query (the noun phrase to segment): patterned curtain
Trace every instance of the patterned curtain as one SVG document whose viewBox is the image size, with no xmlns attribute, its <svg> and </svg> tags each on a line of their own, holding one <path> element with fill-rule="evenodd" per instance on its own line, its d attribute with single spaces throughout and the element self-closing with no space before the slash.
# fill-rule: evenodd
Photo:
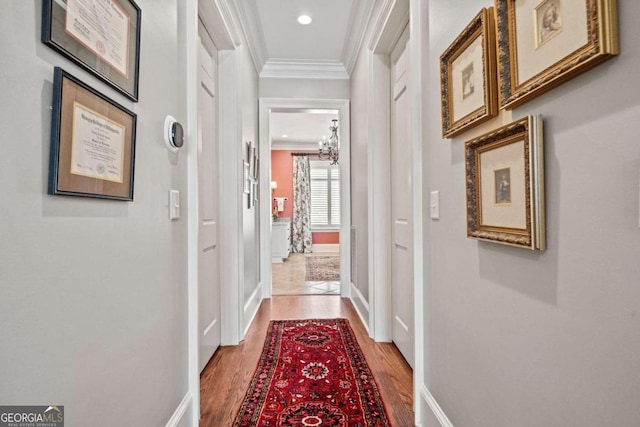
<svg viewBox="0 0 640 427">
<path fill-rule="evenodd" d="M 292 244 L 294 253 L 311 253 L 312 240 L 311 229 L 311 192 L 310 165 L 308 156 L 293 156 L 293 184 L 294 190 L 292 234 Z"/>
</svg>

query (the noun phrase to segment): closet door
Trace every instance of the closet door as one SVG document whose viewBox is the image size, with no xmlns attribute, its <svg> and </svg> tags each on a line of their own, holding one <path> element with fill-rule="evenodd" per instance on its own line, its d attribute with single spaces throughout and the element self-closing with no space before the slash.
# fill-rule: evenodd
<svg viewBox="0 0 640 427">
<path fill-rule="evenodd" d="M 410 138 L 409 103 L 407 92 L 409 62 L 408 39 L 408 26 L 391 54 L 391 87 L 392 91 L 391 110 L 391 191 L 392 235 L 392 315 L 393 319 L 392 339 L 409 364 L 414 367 L 414 304 L 413 281 L 413 245 L 412 190 L 412 150 Z"/>
<path fill-rule="evenodd" d="M 217 51 L 210 38 L 200 25 L 199 66 L 198 125 L 198 229 L 198 247 L 199 329 L 199 369 L 202 371 L 220 344 L 221 337 L 220 314 L 220 279 L 218 233 L 219 198 L 218 153 L 216 80 L 217 76 Z"/>
</svg>

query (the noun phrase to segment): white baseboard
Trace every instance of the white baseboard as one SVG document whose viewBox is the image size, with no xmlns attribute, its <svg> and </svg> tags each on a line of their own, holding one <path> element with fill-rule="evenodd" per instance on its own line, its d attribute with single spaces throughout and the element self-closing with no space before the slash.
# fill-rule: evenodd
<svg viewBox="0 0 640 427">
<path fill-rule="evenodd" d="M 419 405 L 421 406 L 419 412 L 422 416 L 418 424 L 417 422 L 416 427 L 453 427 L 453 425 L 448 418 L 433 396 L 423 383 L 420 389 L 420 398 Z"/>
<path fill-rule="evenodd" d="M 244 326 L 243 333 L 243 337 L 245 336 L 254 318 L 257 313 L 259 307 L 262 300 L 262 282 L 258 284 L 258 285 L 247 301 L 244 306 L 244 314 L 243 318 L 247 320 Z"/>
<path fill-rule="evenodd" d="M 312 244 L 312 252 L 339 252 L 339 244 Z"/>
<path fill-rule="evenodd" d="M 369 333 L 369 326 L 368 321 L 365 321 L 365 314 L 367 320 L 369 317 L 369 305 L 358 288 L 351 282 L 351 299 L 354 307 L 361 321 L 368 333 Z M 361 312 L 365 311 L 366 313 Z"/>
<path fill-rule="evenodd" d="M 192 403 L 192 398 L 191 393 L 188 392 L 183 399 L 176 409 L 172 416 L 167 423 L 165 427 L 178 427 L 185 424 L 183 422 L 183 417 L 187 414 Z"/>
</svg>

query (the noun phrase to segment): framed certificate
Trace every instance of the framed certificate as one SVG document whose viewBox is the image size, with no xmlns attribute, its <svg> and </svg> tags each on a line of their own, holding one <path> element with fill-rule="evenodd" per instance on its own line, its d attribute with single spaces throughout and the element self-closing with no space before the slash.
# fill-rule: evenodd
<svg viewBox="0 0 640 427">
<path fill-rule="evenodd" d="M 91 88 L 60 68 L 55 66 L 54 75 L 53 104 L 49 180 L 49 195 L 68 195 L 132 201 L 133 194 L 136 125 L 137 115 Z"/>
<path fill-rule="evenodd" d="M 42 42 L 94 74 L 134 101 L 138 100 L 139 59 L 140 43 L 141 10 L 133 0 L 43 0 L 42 35 Z"/>
</svg>

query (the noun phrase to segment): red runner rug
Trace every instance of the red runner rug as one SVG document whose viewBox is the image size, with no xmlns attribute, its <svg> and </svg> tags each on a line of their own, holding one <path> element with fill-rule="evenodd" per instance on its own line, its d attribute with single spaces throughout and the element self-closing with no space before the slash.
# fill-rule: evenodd
<svg viewBox="0 0 640 427">
<path fill-rule="evenodd" d="M 296 427 L 311 426 L 334 427 L 377 427 L 390 426 L 378 388 L 347 319 L 331 319 L 327 320 L 297 320 L 271 321 L 260 360 L 233 426 L 238 427 Z"/>
</svg>

